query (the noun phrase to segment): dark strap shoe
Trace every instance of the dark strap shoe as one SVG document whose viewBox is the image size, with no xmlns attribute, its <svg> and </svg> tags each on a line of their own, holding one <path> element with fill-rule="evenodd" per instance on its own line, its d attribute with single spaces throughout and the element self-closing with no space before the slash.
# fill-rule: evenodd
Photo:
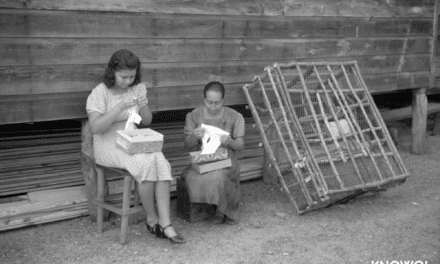
<svg viewBox="0 0 440 264">
<path fill-rule="evenodd" d="M 159 223 L 158 225 L 157 223 L 155 233 L 156 233 L 156 237 L 167 239 L 168 239 L 173 243 L 179 244 L 183 244 L 186 242 L 185 239 L 178 235 L 170 237 L 167 236 L 164 231 L 168 228 L 172 226 L 172 224 L 170 224 L 164 227 L 161 227 Z"/>
</svg>

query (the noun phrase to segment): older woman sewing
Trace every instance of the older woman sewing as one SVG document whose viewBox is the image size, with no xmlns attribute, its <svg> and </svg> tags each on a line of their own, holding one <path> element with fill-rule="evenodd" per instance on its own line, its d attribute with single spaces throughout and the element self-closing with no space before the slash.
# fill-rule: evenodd
<svg viewBox="0 0 440 264">
<path fill-rule="evenodd" d="M 240 168 L 237 160 L 236 151 L 244 150 L 244 142 L 243 137 L 245 132 L 244 125 L 244 119 L 242 115 L 233 109 L 224 106 L 225 89 L 222 83 L 218 82 L 209 82 L 204 89 L 204 104 L 186 115 L 185 132 L 186 136 L 185 143 L 186 148 L 192 151 L 200 149 L 201 141 L 205 133 L 205 129 L 201 128 L 201 124 L 212 125 L 230 133 L 230 136 L 220 136 L 221 147 L 226 148 L 231 159 L 232 163 L 231 167 L 219 169 L 201 174 L 193 170 L 190 165 L 183 171 L 182 176 L 187 185 L 190 201 L 194 203 L 203 203 L 215 205 L 217 209 L 216 213 L 210 221 L 214 224 L 237 224 L 239 220 L 240 182 Z"/>
</svg>

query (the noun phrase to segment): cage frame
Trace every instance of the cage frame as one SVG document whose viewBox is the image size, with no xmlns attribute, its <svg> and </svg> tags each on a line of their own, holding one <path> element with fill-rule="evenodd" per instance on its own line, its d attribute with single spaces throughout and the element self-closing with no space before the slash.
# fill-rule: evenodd
<svg viewBox="0 0 440 264">
<path fill-rule="evenodd" d="M 264 68 L 263 74 L 254 77 L 253 82 L 243 86 L 243 90 L 248 102 L 250 109 L 260 133 L 266 153 L 270 160 L 270 165 L 274 170 L 289 199 L 294 205 L 299 215 L 312 210 L 328 206 L 336 202 L 352 198 L 364 193 L 382 191 L 401 184 L 410 176 L 397 149 L 363 78 L 357 61 L 342 61 L 338 62 L 303 62 L 275 63 Z M 341 109 L 340 115 L 345 117 L 346 125 L 345 130 L 351 132 L 354 142 L 343 133 L 344 129 L 338 119 L 334 108 L 327 106 L 330 112 L 329 116 L 334 119 L 337 130 L 341 135 L 341 145 L 333 133 L 329 133 L 335 146 L 336 153 L 344 163 L 351 159 L 357 177 L 361 184 L 349 187 L 345 186 L 333 161 L 333 157 L 323 136 L 322 125 L 318 119 L 318 115 L 311 97 L 312 93 L 306 83 L 306 78 L 315 73 L 318 85 L 323 90 L 315 89 L 316 100 L 322 121 L 326 127 L 331 127 L 324 107 L 324 101 L 331 105 L 335 97 Z M 328 185 L 302 127 L 300 118 L 296 115 L 291 95 L 295 93 L 304 94 L 304 99 L 310 107 L 310 114 L 325 156 L 341 188 L 332 191 Z M 282 150 L 287 158 L 292 172 L 307 204 L 300 204 L 290 190 L 283 176 L 283 172 L 274 152 L 266 132 L 270 126 L 274 126 L 277 135 L 281 142 Z M 356 161 L 362 156 L 370 160 L 379 180 L 371 182 L 365 182 Z M 345 92 L 349 93 L 358 105 L 361 113 L 368 125 L 367 129 L 361 129 L 346 97 Z M 281 121 L 279 122 L 272 108 L 266 87 L 262 80 L 266 80 L 269 84 L 281 110 Z M 255 106 L 250 92 L 254 89 L 260 89 L 266 109 Z M 298 159 L 304 161 L 301 165 L 305 167 L 315 192 L 314 197 L 306 186 L 305 178 L 298 166 Z M 282 70 L 295 68 L 298 75 L 287 83 Z M 393 176 L 387 178 L 383 176 L 376 159 L 385 163 Z M 280 127 L 282 123 L 295 153 L 296 161 L 292 157 L 289 149 L 284 141 L 285 135 Z M 258 111 L 267 111 L 270 118 L 269 124 L 263 124 Z M 326 80 L 322 79 L 316 67 L 325 67 L 330 77 Z M 349 89 L 342 89 L 338 81 L 341 77 L 346 83 Z M 373 140 L 365 140 L 365 130 L 372 134 Z M 299 151 L 294 136 L 299 138 L 303 152 Z M 352 77 L 360 87 L 355 89 L 351 81 Z M 288 89 L 299 83 L 302 89 Z M 377 147 L 381 153 L 372 152 L 371 147 Z M 332 67 L 339 67 L 341 72 L 335 73 Z M 398 171 L 398 176 L 393 170 L 393 163 Z M 386 152 L 382 144 L 386 145 L 390 149 Z M 377 127 L 372 124 L 372 120 L 379 125 Z M 345 147 L 345 152 L 341 148 L 342 143 Z M 362 93 L 363 99 L 359 97 L 358 93 Z M 388 156 L 394 160 L 392 165 Z M 377 146 L 371 144 L 377 141 Z M 355 151 L 360 153 L 352 152 L 352 146 Z M 372 115 L 371 121 L 368 114 Z"/>
</svg>

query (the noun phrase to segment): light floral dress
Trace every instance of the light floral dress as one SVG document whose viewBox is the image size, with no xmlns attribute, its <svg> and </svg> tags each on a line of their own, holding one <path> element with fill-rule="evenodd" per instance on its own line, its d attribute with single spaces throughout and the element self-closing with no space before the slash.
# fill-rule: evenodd
<svg viewBox="0 0 440 264">
<path fill-rule="evenodd" d="M 173 180 L 171 173 L 171 166 L 164 156 L 162 152 L 144 153 L 130 155 L 126 153 L 116 145 L 117 130 L 124 130 L 126 121 L 129 116 L 129 109 L 126 109 L 118 116 L 116 120 L 106 132 L 93 135 L 93 146 L 95 159 L 98 164 L 111 167 L 123 168 L 130 172 L 137 182 L 148 181 L 160 181 Z M 146 95 L 147 91 L 144 83 L 142 83 L 128 88 L 126 93 L 115 95 L 102 83 L 93 89 L 87 100 L 86 109 L 88 113 L 93 112 L 104 114 L 114 107 L 120 102 L 126 98 L 138 98 L 142 95 Z M 138 105 L 135 110 L 138 111 Z"/>
</svg>

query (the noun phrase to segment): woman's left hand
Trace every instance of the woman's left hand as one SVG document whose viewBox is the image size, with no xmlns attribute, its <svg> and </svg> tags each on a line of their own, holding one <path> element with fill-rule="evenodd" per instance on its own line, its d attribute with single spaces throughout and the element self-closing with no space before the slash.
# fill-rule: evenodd
<svg viewBox="0 0 440 264">
<path fill-rule="evenodd" d="M 138 98 L 137 103 L 140 109 L 148 105 L 148 99 L 144 96 L 140 96 L 142 97 Z"/>
<path fill-rule="evenodd" d="M 231 135 L 221 135 L 220 138 L 220 142 L 224 145 L 228 145 L 232 140 L 233 139 L 229 136 Z"/>
</svg>

